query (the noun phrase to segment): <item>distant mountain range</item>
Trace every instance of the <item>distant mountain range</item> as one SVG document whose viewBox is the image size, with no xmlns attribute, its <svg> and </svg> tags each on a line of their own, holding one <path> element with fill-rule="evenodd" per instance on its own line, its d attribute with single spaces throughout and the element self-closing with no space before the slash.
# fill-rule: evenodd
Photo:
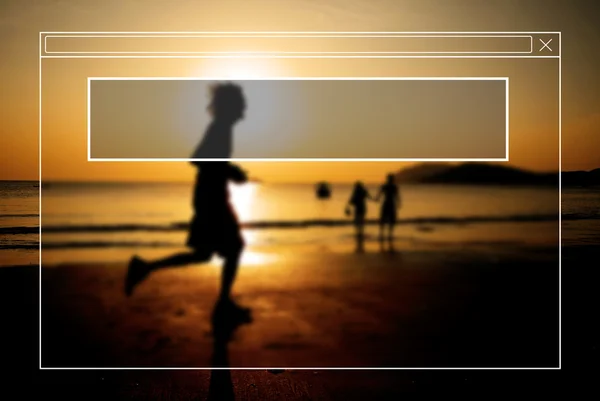
<svg viewBox="0 0 600 401">
<path fill-rule="evenodd" d="M 402 183 L 458 184 L 505 185 L 558 185 L 559 179 L 558 172 L 539 173 L 503 165 L 488 163 L 464 163 L 460 164 L 438 163 L 422 163 L 399 171 L 396 175 L 397 182 Z M 562 186 L 593 186 L 600 185 L 600 168 L 590 171 L 584 171 L 562 172 Z"/>
<path fill-rule="evenodd" d="M 600 186 L 600 168 L 598 168 L 590 171 L 580 171 L 562 172 L 562 186 Z"/>
</svg>

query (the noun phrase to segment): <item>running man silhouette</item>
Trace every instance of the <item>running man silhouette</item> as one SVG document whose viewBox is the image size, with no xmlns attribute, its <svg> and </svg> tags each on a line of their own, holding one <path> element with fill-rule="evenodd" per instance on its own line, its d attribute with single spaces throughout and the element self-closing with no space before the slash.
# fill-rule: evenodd
<svg viewBox="0 0 600 401">
<path fill-rule="evenodd" d="M 353 207 L 354 215 L 354 222 L 356 229 L 356 235 L 357 251 L 363 251 L 365 218 L 367 211 L 367 199 L 373 200 L 367 189 L 361 181 L 357 181 L 347 205 L 346 212 L 349 216 L 350 212 L 350 207 Z"/>
<path fill-rule="evenodd" d="M 244 246 L 244 242 L 236 214 L 230 202 L 228 187 L 228 182 L 241 183 L 247 182 L 247 175 L 241 168 L 226 161 L 191 161 L 198 170 L 193 195 L 194 216 L 191 221 L 187 241 L 187 245 L 192 251 L 175 254 L 162 259 L 150 262 L 134 256 L 130 262 L 125 284 L 125 292 L 129 297 L 136 286 L 144 280 L 152 272 L 160 269 L 209 262 L 215 253 L 225 259 L 218 306 L 237 311 L 248 311 L 234 303 L 231 297 L 231 292 Z M 213 119 L 192 158 L 229 158 L 232 153 L 232 127 L 243 118 L 246 105 L 242 89 L 234 84 L 226 83 L 217 85 L 211 88 L 212 98 L 209 109 Z"/>
<path fill-rule="evenodd" d="M 384 241 L 384 232 L 387 225 L 388 233 L 387 239 L 391 246 L 392 245 L 394 228 L 397 218 L 397 210 L 401 205 L 401 201 L 399 189 L 395 183 L 393 174 L 388 174 L 386 182 L 381 187 L 379 192 L 376 197 L 377 202 L 383 195 L 383 202 L 381 206 L 380 219 L 380 241 Z"/>
</svg>

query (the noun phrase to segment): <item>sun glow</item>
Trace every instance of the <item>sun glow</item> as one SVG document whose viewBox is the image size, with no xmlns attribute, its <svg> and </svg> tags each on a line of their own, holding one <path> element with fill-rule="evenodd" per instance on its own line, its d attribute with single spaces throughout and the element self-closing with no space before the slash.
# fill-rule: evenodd
<svg viewBox="0 0 600 401">
<path fill-rule="evenodd" d="M 253 220 L 253 212 L 257 206 L 255 201 L 257 194 L 259 184 L 253 183 L 248 183 L 241 185 L 237 185 L 233 184 L 230 186 L 231 200 L 241 223 L 247 222 Z M 243 230 L 243 236 L 246 243 L 246 248 L 241 257 L 241 265 L 248 266 L 261 266 L 272 262 L 276 256 L 255 251 L 250 248 L 257 243 L 256 233 L 252 230 Z"/>
<path fill-rule="evenodd" d="M 279 75 L 281 74 L 281 68 L 276 64 L 275 60 L 269 59 L 249 59 L 234 58 L 230 59 L 209 59 L 200 69 L 194 72 L 200 77 L 214 77 L 230 79 L 238 79 L 267 78 Z"/>
<path fill-rule="evenodd" d="M 240 185 L 234 184 L 230 185 L 231 201 L 241 222 L 245 222 L 251 220 L 253 217 L 253 207 L 255 207 L 255 201 L 258 183 L 247 183 Z"/>
</svg>

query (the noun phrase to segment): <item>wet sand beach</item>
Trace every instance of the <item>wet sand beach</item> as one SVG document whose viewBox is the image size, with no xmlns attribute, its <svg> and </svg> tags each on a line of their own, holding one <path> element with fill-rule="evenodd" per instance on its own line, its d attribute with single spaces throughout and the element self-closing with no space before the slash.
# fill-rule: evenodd
<svg viewBox="0 0 600 401">
<path fill-rule="evenodd" d="M 285 254 L 273 265 L 241 267 L 235 287 L 238 302 L 251 308 L 254 321 L 239 328 L 229 346 L 229 364 L 233 367 L 360 367 L 547 367 L 557 365 L 557 311 L 558 267 L 552 260 L 523 256 L 522 260 L 480 254 L 462 255 L 458 252 L 436 255 L 415 252 L 407 254 L 308 254 L 300 258 Z M 213 350 L 210 317 L 218 291 L 220 268 L 210 264 L 156 272 L 140 285 L 130 299 L 122 291 L 126 264 L 96 264 L 87 266 L 69 265 L 47 267 L 42 270 L 42 364 L 48 367 L 170 367 L 209 368 Z"/>
<path fill-rule="evenodd" d="M 211 334 L 210 315 L 218 289 L 219 267 L 209 265 L 160 271 L 141 284 L 130 299 L 122 292 L 126 264 L 62 265 L 42 268 L 42 367 L 114 367 L 121 368 L 184 367 L 192 370 L 143 370 L 39 371 L 34 374 L 51 390 L 68 377 L 75 378 L 102 399 L 224 399 L 232 391 L 237 399 L 380 399 L 418 389 L 420 385 L 447 380 L 450 386 L 458 373 L 472 378 L 473 371 L 342 370 L 338 368 L 493 367 L 554 367 L 558 365 L 558 268 L 553 249 L 533 249 L 502 253 L 474 249 L 432 253 L 420 251 L 354 254 L 343 253 L 286 255 L 270 266 L 242 266 L 235 288 L 236 300 L 252 309 L 254 322 L 240 326 L 224 349 L 217 350 Z M 17 305 L 4 315 L 17 321 L 22 335 L 12 334 L 21 345 L 19 362 L 27 372 L 25 360 L 37 360 L 37 309 L 35 287 L 38 276 L 36 267 L 1 268 L 4 286 L 5 305 Z M 256 368 L 252 370 L 215 370 L 215 353 L 221 352 L 219 367 Z M 281 373 L 267 368 L 282 368 Z"/>
</svg>

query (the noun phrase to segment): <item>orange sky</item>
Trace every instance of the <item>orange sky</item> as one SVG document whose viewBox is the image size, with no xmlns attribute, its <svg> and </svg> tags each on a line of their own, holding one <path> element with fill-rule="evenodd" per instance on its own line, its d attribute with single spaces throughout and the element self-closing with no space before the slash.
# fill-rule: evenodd
<svg viewBox="0 0 600 401">
<path fill-rule="evenodd" d="M 7 0 L 0 4 L 1 63 L 0 74 L 3 90 L 0 94 L 0 179 L 38 179 L 38 31 L 387 31 L 562 31 L 563 77 L 563 149 L 562 158 L 563 170 L 590 169 L 600 167 L 600 83 L 595 73 L 600 67 L 598 52 L 594 50 L 600 36 L 592 9 L 576 2 L 565 2 L 561 5 L 544 1 L 531 1 L 526 4 L 497 0 L 474 4 L 469 1 L 327 1 L 223 1 L 219 2 L 147 1 L 141 10 L 138 2 L 112 0 L 103 2 L 83 1 L 48 2 Z M 253 61 L 233 64 L 198 63 L 196 67 L 186 62 L 169 61 L 158 66 L 136 62 L 86 64 L 89 60 L 73 61 L 46 60 L 44 67 L 44 95 L 56 101 L 44 103 L 44 151 L 43 178 L 77 179 L 186 180 L 194 175 L 187 163 L 90 163 L 86 161 L 85 146 L 85 88 L 77 84 L 80 77 L 110 75 L 172 75 L 195 76 L 209 71 L 240 70 L 264 75 L 311 76 L 337 75 L 341 64 L 334 62 L 317 63 L 313 61 L 268 63 Z M 535 170 L 557 170 L 556 87 L 548 85 L 557 68 L 556 60 L 533 60 L 510 64 L 499 61 L 466 66 L 459 61 L 440 63 L 382 63 L 365 60 L 345 67 L 348 75 L 452 75 L 457 72 L 469 76 L 468 68 L 476 69 L 474 74 L 511 76 L 511 164 Z M 399 168 L 399 163 L 245 163 L 251 174 L 269 181 L 312 181 L 323 178 L 334 181 L 377 180 L 388 171 Z"/>
</svg>

